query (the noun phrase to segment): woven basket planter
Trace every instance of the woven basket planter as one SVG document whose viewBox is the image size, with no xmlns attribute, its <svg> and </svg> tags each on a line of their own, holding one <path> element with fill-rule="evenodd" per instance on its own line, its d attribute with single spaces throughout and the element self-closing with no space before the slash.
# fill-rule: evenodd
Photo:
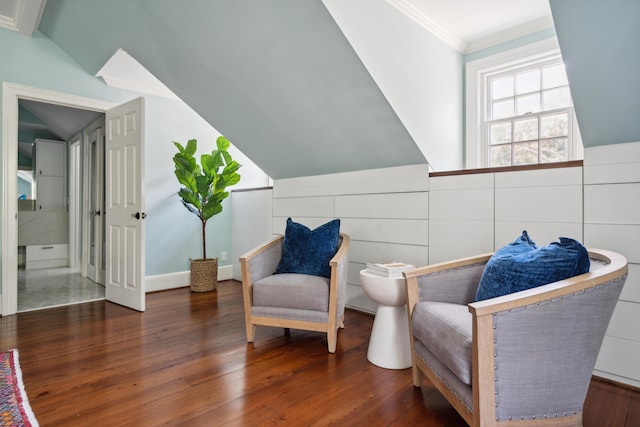
<svg viewBox="0 0 640 427">
<path fill-rule="evenodd" d="M 217 286 L 218 258 L 208 258 L 206 259 L 190 259 L 190 270 L 191 274 L 190 281 L 190 287 L 192 292 L 207 292 L 215 290 Z"/>
</svg>

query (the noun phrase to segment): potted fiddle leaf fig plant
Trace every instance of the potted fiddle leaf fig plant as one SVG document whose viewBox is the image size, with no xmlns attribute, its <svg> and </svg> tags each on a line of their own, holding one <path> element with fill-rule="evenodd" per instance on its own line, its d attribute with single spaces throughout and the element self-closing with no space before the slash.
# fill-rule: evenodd
<svg viewBox="0 0 640 427">
<path fill-rule="evenodd" d="M 202 154 L 199 165 L 194 155 L 197 149 L 197 139 L 190 139 L 184 147 L 178 142 L 173 142 L 179 151 L 174 156 L 175 174 L 180 184 L 185 186 L 179 190 L 178 195 L 186 209 L 198 217 L 201 221 L 202 241 L 202 259 L 190 259 L 190 269 L 191 273 L 190 284 L 191 290 L 197 292 L 205 292 L 215 290 L 217 285 L 218 258 L 207 258 L 205 229 L 209 218 L 222 212 L 223 208 L 222 201 L 228 197 L 230 193 L 225 189 L 241 181 L 237 170 L 242 166 L 234 160 L 228 151 L 231 143 L 223 136 L 219 136 L 216 142 L 217 148 L 209 154 Z"/>
</svg>

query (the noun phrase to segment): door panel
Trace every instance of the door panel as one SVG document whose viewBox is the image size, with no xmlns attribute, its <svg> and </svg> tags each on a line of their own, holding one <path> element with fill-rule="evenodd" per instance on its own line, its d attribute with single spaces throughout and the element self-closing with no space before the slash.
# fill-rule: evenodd
<svg viewBox="0 0 640 427">
<path fill-rule="evenodd" d="M 113 302 L 141 311 L 145 311 L 144 252 L 144 196 L 142 187 L 144 172 L 143 166 L 144 132 L 144 98 L 139 98 L 108 111 L 106 115 L 106 162 L 105 166 L 106 192 L 106 250 L 109 255 L 106 260 L 106 299 Z"/>
<path fill-rule="evenodd" d="M 87 169 L 86 175 L 88 184 L 85 191 L 85 196 L 88 201 L 85 214 L 88 222 L 85 241 L 87 250 L 86 265 L 86 274 L 88 278 L 97 283 L 104 284 L 105 270 L 103 251 L 105 238 L 103 233 L 104 227 L 104 190 L 105 186 L 104 175 L 104 123 L 98 123 L 97 127 L 89 132 L 86 145 L 87 155 L 86 165 Z"/>
</svg>

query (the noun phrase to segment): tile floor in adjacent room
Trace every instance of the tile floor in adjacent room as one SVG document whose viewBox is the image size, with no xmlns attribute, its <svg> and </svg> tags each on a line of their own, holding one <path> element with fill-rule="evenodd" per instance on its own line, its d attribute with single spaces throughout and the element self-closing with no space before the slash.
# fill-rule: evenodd
<svg viewBox="0 0 640 427">
<path fill-rule="evenodd" d="M 30 270 L 18 269 L 18 312 L 28 311 L 43 308 L 104 299 L 105 295 L 105 287 L 81 276 L 76 270 L 68 268 L 53 268 L 51 269 L 40 269 Z"/>
</svg>

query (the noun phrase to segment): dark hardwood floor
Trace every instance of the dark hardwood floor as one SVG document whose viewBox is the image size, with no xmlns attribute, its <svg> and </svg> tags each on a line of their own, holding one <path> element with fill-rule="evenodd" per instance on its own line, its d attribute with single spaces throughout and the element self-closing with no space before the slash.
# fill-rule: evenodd
<svg viewBox="0 0 640 427">
<path fill-rule="evenodd" d="M 255 344 L 246 344 L 241 291 L 239 282 L 227 281 L 219 284 L 216 293 L 192 293 L 186 288 L 147 295 L 147 311 L 142 314 L 104 301 L 18 314 L 0 319 L 0 350 L 17 348 L 29 401 L 41 426 L 137 426 L 178 425 L 201 426 L 236 425 L 341 425 L 394 426 L 415 425 L 456 427 L 467 425 L 426 380 L 421 388 L 412 387 L 410 370 L 386 370 L 370 364 L 365 357 L 373 317 L 355 312 L 347 312 L 344 329 L 339 332 L 337 353 L 328 354 L 324 334 L 292 330 L 288 336 L 276 328 L 257 328 Z M 640 392 L 593 380 L 585 406 L 584 427 L 640 426 Z"/>
</svg>

